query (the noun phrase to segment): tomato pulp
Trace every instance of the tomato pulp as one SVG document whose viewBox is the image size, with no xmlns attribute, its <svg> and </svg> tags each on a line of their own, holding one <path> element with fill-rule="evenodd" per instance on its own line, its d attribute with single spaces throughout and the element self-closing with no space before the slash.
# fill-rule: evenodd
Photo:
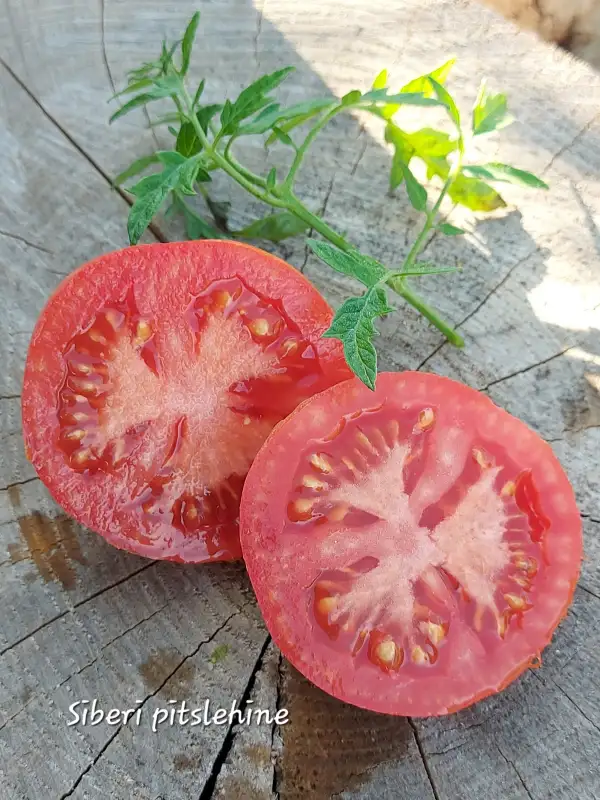
<svg viewBox="0 0 600 800">
<path fill-rule="evenodd" d="M 78 520 L 120 547 L 150 557 L 192 562 L 241 558 L 238 526 L 239 500 L 246 471 L 273 426 L 310 395 L 350 376 L 338 342 L 319 338 L 331 321 L 331 308 L 307 280 L 286 263 L 251 246 L 230 242 L 206 241 L 139 246 L 100 257 L 70 275 L 49 300 L 34 331 L 26 364 L 23 393 L 23 425 L 27 453 L 39 475 L 59 503 Z"/>
<path fill-rule="evenodd" d="M 291 662 L 314 683 L 337 698 L 376 711 L 402 715 L 427 716 L 453 712 L 501 689 L 535 661 L 565 612 L 574 592 L 582 554 L 581 522 L 571 487 L 548 443 L 480 393 L 453 381 L 426 373 L 379 374 L 375 393 L 353 378 L 310 398 L 274 430 L 256 458 L 243 491 L 241 511 L 241 547 L 261 609 L 275 641 Z"/>
</svg>

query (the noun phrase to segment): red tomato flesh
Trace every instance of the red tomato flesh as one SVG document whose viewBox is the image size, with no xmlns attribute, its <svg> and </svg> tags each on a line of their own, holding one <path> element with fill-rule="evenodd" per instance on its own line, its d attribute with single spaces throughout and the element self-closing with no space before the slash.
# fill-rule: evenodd
<svg viewBox="0 0 600 800">
<path fill-rule="evenodd" d="M 241 540 L 248 571 L 268 627 L 282 652 L 306 677 L 334 696 L 364 708 L 399 715 L 429 716 L 453 712 L 503 688 L 537 659 L 569 605 L 578 577 L 582 552 L 581 521 L 570 484 L 550 447 L 523 423 L 494 405 L 486 396 L 459 383 L 426 373 L 379 374 L 374 394 L 353 378 L 309 399 L 275 429 L 256 458 L 242 493 Z"/>
<path fill-rule="evenodd" d="M 350 376 L 338 343 L 319 338 L 331 322 L 332 311 L 316 289 L 288 264 L 258 249 L 237 243 L 208 241 L 134 247 L 98 258 L 68 276 L 48 302 L 34 332 L 27 359 L 23 393 L 23 427 L 28 456 L 57 501 L 79 521 L 105 536 L 114 545 L 149 557 L 191 562 L 240 559 L 238 520 L 240 492 L 249 466 L 271 429 L 308 396 Z"/>
</svg>

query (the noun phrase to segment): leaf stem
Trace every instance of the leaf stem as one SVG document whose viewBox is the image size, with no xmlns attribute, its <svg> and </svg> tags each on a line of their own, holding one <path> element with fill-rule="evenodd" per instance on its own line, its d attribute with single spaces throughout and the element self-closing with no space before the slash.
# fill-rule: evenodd
<svg viewBox="0 0 600 800">
<path fill-rule="evenodd" d="M 195 132 L 205 151 L 225 172 L 256 198 L 275 207 L 286 208 L 287 204 L 269 192 L 263 191 L 248 177 L 242 174 L 233 163 L 215 148 L 210 142 L 196 116 L 193 111 L 191 98 L 182 79 L 181 84 L 181 90 L 186 106 L 184 110 L 179 98 L 175 96 L 173 98 L 181 114 L 187 118 L 194 128 Z M 257 179 L 258 176 L 251 176 Z"/>
<path fill-rule="evenodd" d="M 191 107 L 191 99 L 182 80 L 182 94 L 187 107 L 184 111 L 179 98 L 174 97 L 178 110 L 191 122 L 206 154 L 231 177 L 255 197 L 271 206 L 288 210 L 342 251 L 349 252 L 355 249 L 342 235 L 338 233 L 320 217 L 309 210 L 293 192 L 292 187 L 297 171 L 308 148 L 322 128 L 339 112 L 349 107 L 337 103 L 325 113 L 313 127 L 297 150 L 294 160 L 284 181 L 275 193 L 266 189 L 266 181 L 245 168 L 235 160 L 229 149 L 231 140 L 222 154 L 215 147 L 217 139 L 211 144 Z M 451 327 L 409 287 L 404 278 L 389 279 L 388 285 L 423 315 L 455 345 L 461 348 L 464 344 L 462 337 Z M 462 165 L 463 143 L 460 139 L 458 162 L 447 180 L 435 204 L 427 214 L 425 224 L 401 269 L 406 270 L 413 266 L 435 221 L 445 196 Z"/>
<path fill-rule="evenodd" d="M 297 172 L 308 149 L 318 134 L 328 123 L 332 118 L 344 108 L 340 103 L 336 102 L 316 123 L 310 130 L 302 143 L 296 150 L 295 156 L 283 184 L 284 189 L 291 192 Z"/>
</svg>

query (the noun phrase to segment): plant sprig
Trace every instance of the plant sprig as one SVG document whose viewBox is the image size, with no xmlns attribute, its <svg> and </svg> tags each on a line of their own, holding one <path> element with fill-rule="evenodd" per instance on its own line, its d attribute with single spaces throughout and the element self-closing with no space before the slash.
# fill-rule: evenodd
<svg viewBox="0 0 600 800">
<path fill-rule="evenodd" d="M 369 91 L 351 90 L 340 99 L 318 98 L 283 107 L 271 95 L 294 69 L 287 66 L 252 82 L 235 100 L 225 99 L 223 103 L 202 104 L 204 80 L 191 93 L 186 80 L 200 17 L 196 12 L 189 23 L 181 40 L 169 45 L 163 42 L 159 58 L 129 73 L 127 86 L 112 99 L 132 96 L 111 116 L 111 122 L 156 100 L 171 99 L 176 111 L 152 124 L 166 124 L 175 140 L 173 148 L 138 159 L 114 180 L 118 186 L 154 167 L 160 168 L 125 188 L 135 197 L 128 219 L 129 242 L 135 244 L 168 198 L 172 199 L 168 212 L 182 214 L 188 238 L 247 238 L 277 241 L 312 230 L 326 241 L 309 238 L 306 242 L 322 262 L 364 284 L 364 294 L 344 301 L 325 336 L 341 340 L 349 367 L 369 387 L 374 389 L 377 371 L 377 355 L 373 342 L 377 332 L 374 322 L 394 310 L 388 305 L 388 290 L 394 291 L 419 311 L 455 345 L 462 348 L 464 340 L 414 290 L 409 282 L 411 277 L 455 271 L 418 260 L 430 234 L 435 231 L 447 236 L 458 236 L 465 232 L 440 217 L 445 197 L 474 211 L 492 211 L 506 204 L 492 184 L 506 182 L 537 188 L 547 188 L 546 184 L 531 173 L 501 163 L 465 164 L 467 138 L 491 133 L 511 123 L 505 94 L 490 94 L 483 81 L 472 112 L 470 130 L 465 129 L 458 106 L 445 85 L 454 62 L 453 58 L 432 72 L 412 80 L 396 93 L 389 89 L 387 71 L 380 72 Z M 300 201 L 294 189 L 303 160 L 322 129 L 338 114 L 358 110 L 370 112 L 385 121 L 385 140 L 394 147 L 389 181 L 391 191 L 404 184 L 410 204 L 425 216 L 423 225 L 401 266 L 391 269 L 356 249 L 348 239 Z M 228 227 L 228 204 L 213 200 L 208 190 L 212 172 L 220 169 L 257 199 L 276 210 L 235 232 Z M 264 175 L 257 175 L 238 161 L 234 153 L 235 144 L 242 136 L 263 135 L 267 147 L 277 140 L 294 152 L 285 176 L 275 165 Z M 397 124 L 396 117 L 404 106 L 442 107 L 453 126 L 450 133 L 428 127 L 409 132 Z M 208 222 L 185 199 L 198 194 L 202 196 L 214 221 Z M 413 173 L 415 159 L 425 165 L 428 183 L 424 186 Z M 437 191 L 436 200 L 429 199 L 431 190 Z M 296 136 L 301 127 L 305 128 L 304 136 Z M 434 181 L 442 182 L 437 190 Z"/>
</svg>

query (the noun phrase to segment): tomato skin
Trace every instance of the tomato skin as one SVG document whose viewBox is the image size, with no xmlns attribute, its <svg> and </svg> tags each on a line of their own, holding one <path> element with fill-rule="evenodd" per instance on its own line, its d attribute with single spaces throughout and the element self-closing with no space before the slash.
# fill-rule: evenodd
<svg viewBox="0 0 600 800">
<path fill-rule="evenodd" d="M 505 688 L 535 662 L 568 609 L 577 583 L 582 555 L 581 521 L 570 485 L 550 446 L 521 422 L 493 404 L 489 398 L 455 381 L 424 373 L 379 374 L 374 394 L 353 378 L 308 399 L 274 429 L 257 456 L 243 490 L 240 522 L 243 557 L 268 629 L 285 656 L 313 683 L 337 698 L 374 711 L 396 715 L 431 716 L 452 713 Z M 332 441 L 338 433 L 342 452 L 344 434 L 359 409 L 369 409 L 375 419 L 378 408 L 415 409 L 414 420 L 419 420 L 419 409 L 437 405 L 448 410 L 459 426 L 505 443 L 524 477 L 512 487 L 513 507 L 528 521 L 532 547 L 539 548 L 539 574 L 534 576 L 532 609 L 513 615 L 507 636 L 499 643 L 492 659 L 477 656 L 472 646 L 474 632 L 465 624 L 457 625 L 451 616 L 449 643 L 453 654 L 465 654 L 461 669 L 437 674 L 437 663 L 423 667 L 422 678 L 406 652 L 389 651 L 389 667 L 371 656 L 384 634 L 375 619 L 372 635 L 364 649 L 372 660 L 371 665 L 356 661 L 350 647 L 340 644 L 338 630 L 345 617 L 331 618 L 329 628 L 311 611 L 323 596 L 319 586 L 336 584 L 337 576 L 323 573 L 315 554 L 325 526 L 317 514 L 312 525 L 307 515 L 290 516 L 289 509 L 298 495 L 298 481 L 311 450 L 317 454 L 313 476 L 328 480 L 332 473 L 323 457 L 331 461 Z M 331 550 L 331 558 L 357 528 L 368 541 L 367 526 L 350 521 Z M 367 547 L 356 550 L 352 561 L 371 554 Z M 348 569 L 349 560 L 340 560 L 335 569 Z"/>
<path fill-rule="evenodd" d="M 179 314 L 186 303 L 212 282 L 235 278 L 272 300 L 294 324 L 304 339 L 314 347 L 322 373 L 322 385 L 329 385 L 350 376 L 339 342 L 320 338 L 333 316 L 330 307 L 309 281 L 292 267 L 274 256 L 246 244 L 218 241 L 165 244 L 141 245 L 104 255 L 80 267 L 62 282 L 47 303 L 37 323 L 30 343 L 25 371 L 22 399 L 22 417 L 26 452 L 41 479 L 59 504 L 81 523 L 100 533 L 113 545 L 147 557 L 189 562 L 235 560 L 241 557 L 237 524 L 221 526 L 213 542 L 206 538 L 193 543 L 174 533 L 155 537 L 138 535 L 134 524 L 115 517 L 115 512 L 127 494 L 126 465 L 117 469 L 118 484 L 108 475 L 98 473 L 93 480 L 72 470 L 57 446 L 60 429 L 57 411 L 59 388 L 66 380 L 65 345 L 100 308 L 130 287 L 142 315 L 150 319 L 157 315 Z"/>
</svg>

